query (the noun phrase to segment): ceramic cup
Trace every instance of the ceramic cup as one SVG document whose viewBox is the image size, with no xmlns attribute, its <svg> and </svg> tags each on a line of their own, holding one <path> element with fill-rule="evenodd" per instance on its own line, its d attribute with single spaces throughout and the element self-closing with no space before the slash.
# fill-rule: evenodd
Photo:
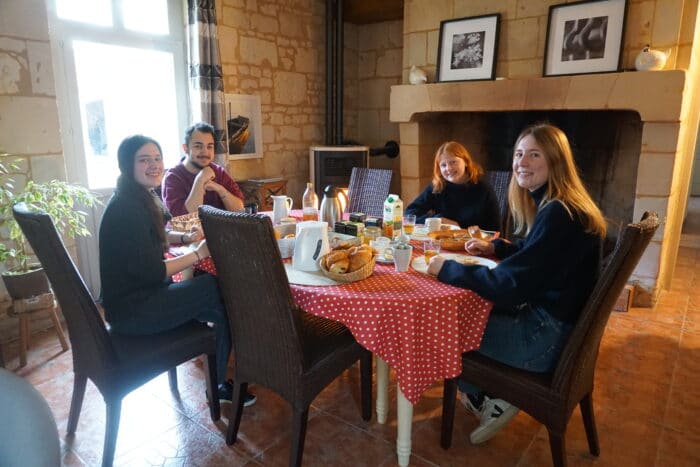
<svg viewBox="0 0 700 467">
<path fill-rule="evenodd" d="M 425 225 L 427 228 L 429 232 L 440 230 L 441 226 L 441 218 L 427 218 L 425 221 Z"/>
<path fill-rule="evenodd" d="M 412 246 L 408 246 L 405 248 L 401 248 L 397 247 L 393 248 L 393 252 L 395 269 L 398 272 L 406 272 L 408 269 L 411 260 L 413 248 Z"/>
</svg>

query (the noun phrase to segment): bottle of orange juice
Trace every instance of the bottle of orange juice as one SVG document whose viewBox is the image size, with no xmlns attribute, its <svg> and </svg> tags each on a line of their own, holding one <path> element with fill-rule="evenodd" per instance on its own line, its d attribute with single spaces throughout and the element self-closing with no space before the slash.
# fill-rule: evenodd
<svg viewBox="0 0 700 467">
<path fill-rule="evenodd" d="M 318 197 L 316 194 L 312 183 L 308 182 L 304 193 L 302 198 L 303 218 L 304 221 L 311 220 L 318 221 Z"/>
</svg>

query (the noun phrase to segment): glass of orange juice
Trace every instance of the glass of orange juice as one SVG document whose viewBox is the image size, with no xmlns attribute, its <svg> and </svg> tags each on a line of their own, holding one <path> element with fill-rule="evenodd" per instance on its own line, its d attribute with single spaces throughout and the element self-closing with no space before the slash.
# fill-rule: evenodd
<svg viewBox="0 0 700 467">
<path fill-rule="evenodd" d="M 431 258 L 439 254 L 440 250 L 440 244 L 441 244 L 440 240 L 431 238 L 423 242 L 423 247 L 425 263 L 429 264 Z"/>
<path fill-rule="evenodd" d="M 406 235 L 412 235 L 415 227 L 416 220 L 416 216 L 412 214 L 407 214 L 403 216 L 402 225 L 403 233 Z"/>
</svg>

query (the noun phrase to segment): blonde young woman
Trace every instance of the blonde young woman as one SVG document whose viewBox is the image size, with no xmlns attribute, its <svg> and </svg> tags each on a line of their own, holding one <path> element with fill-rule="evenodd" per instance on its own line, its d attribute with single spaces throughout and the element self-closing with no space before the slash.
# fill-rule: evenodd
<svg viewBox="0 0 700 467">
<path fill-rule="evenodd" d="M 443 224 L 451 224 L 465 228 L 471 225 L 478 225 L 482 229 L 495 231 L 500 230 L 500 216 L 497 198 L 492 188 L 481 180 L 483 169 L 473 160 L 465 147 L 458 142 L 450 141 L 441 145 L 436 152 L 434 161 L 433 180 L 414 201 L 409 204 L 405 210 L 406 214 L 415 214 L 417 223 L 424 223 L 427 218 L 436 217 L 441 218 Z"/>
<path fill-rule="evenodd" d="M 513 176 L 509 188 L 509 201 L 517 233 L 527 235 L 523 240 L 511 244 L 499 239 L 490 242 L 471 240 L 464 246 L 469 254 L 494 255 L 503 261 L 495 268 L 465 265 L 439 257 L 432 258 L 428 271 L 437 276 L 440 281 L 473 290 L 494 303 L 478 352 L 512 366 L 536 372 L 548 372 L 553 369 L 599 273 L 602 242 L 606 233 L 606 221 L 579 179 L 567 137 L 560 129 L 548 124 L 536 124 L 525 129 L 516 140 L 512 164 Z M 469 383 L 460 380 L 460 396 L 465 406 L 480 418 L 480 425 L 470 435 L 471 442 L 477 444 L 490 439 L 518 412 L 518 408 L 501 399 L 491 399 Z"/>
</svg>

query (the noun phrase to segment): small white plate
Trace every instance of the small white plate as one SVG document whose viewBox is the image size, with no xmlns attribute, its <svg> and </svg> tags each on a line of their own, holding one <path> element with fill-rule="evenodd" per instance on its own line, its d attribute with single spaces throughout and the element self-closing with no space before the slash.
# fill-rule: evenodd
<svg viewBox="0 0 700 467">
<path fill-rule="evenodd" d="M 394 261 L 393 257 L 387 257 L 383 255 L 377 255 L 376 258 L 376 262 L 381 263 L 388 264 L 392 264 L 395 262 Z"/>
<path fill-rule="evenodd" d="M 481 265 L 486 266 L 492 269 L 497 266 L 496 262 L 485 258 L 456 253 L 440 253 L 441 256 L 449 260 L 454 260 L 462 264 L 469 265 Z M 420 256 L 413 258 L 411 265 L 413 269 L 420 273 L 427 274 L 428 265 L 426 264 L 424 256 L 420 254 Z"/>
</svg>

